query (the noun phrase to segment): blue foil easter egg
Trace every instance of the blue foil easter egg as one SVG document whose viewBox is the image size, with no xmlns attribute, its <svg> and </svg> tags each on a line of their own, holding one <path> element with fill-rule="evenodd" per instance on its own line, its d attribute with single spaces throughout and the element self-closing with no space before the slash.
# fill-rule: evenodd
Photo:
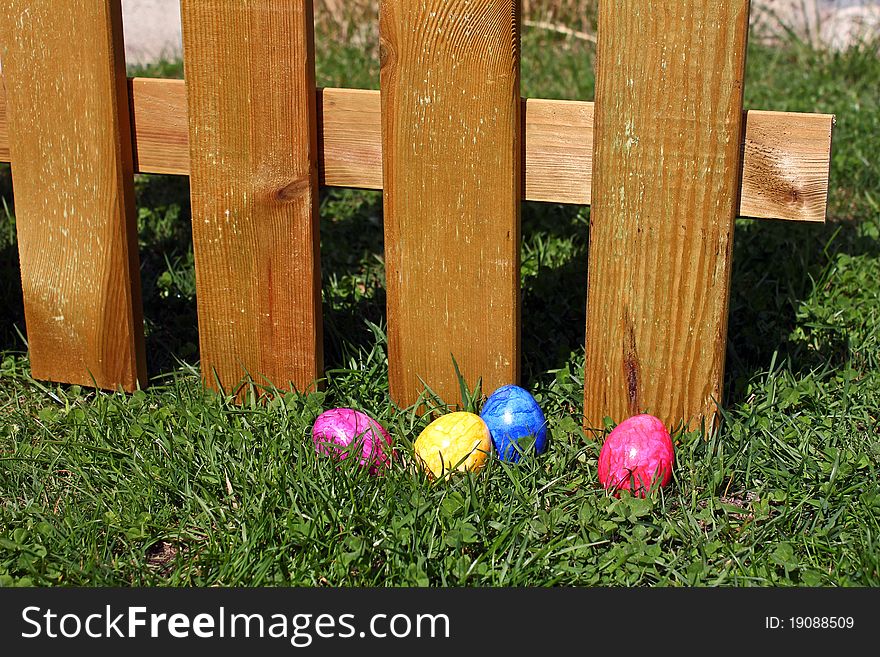
<svg viewBox="0 0 880 657">
<path fill-rule="evenodd" d="M 515 385 L 505 385 L 494 391 L 486 401 L 480 415 L 488 427 L 498 456 L 503 460 L 510 462 L 518 462 L 522 453 L 527 451 L 529 443 L 521 439 L 534 435 L 534 448 L 536 453 L 545 452 L 547 440 L 547 425 L 543 412 L 534 397 L 524 389 Z"/>
</svg>

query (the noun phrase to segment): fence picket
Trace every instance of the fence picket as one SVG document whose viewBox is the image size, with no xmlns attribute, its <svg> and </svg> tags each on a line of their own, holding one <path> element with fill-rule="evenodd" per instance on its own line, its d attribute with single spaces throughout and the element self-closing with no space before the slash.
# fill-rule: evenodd
<svg viewBox="0 0 880 657">
<path fill-rule="evenodd" d="M 119 0 L 8 0 L 0 13 L 0 37 L 12 169 L 25 316 L 32 374 L 38 379 L 132 390 L 146 381 L 141 296 L 134 203 L 132 152 Z"/>
<path fill-rule="evenodd" d="M 646 410 L 673 426 L 682 421 L 696 427 L 704 416 L 711 421 L 721 398 L 726 341 L 733 221 L 737 207 L 741 158 L 742 94 L 749 7 L 749 0 L 684 0 L 659 6 L 634 0 L 601 0 L 599 13 L 593 185 L 589 263 L 585 379 L 585 426 L 601 428 L 604 415 L 618 421 Z"/>
<path fill-rule="evenodd" d="M 455 358 L 470 386 L 481 375 L 486 392 L 519 377 L 519 209 L 521 193 L 519 54 L 519 3 L 515 0 L 488 0 L 479 3 L 460 0 L 383 0 L 380 5 L 381 75 L 386 268 L 388 303 L 389 377 L 392 396 L 401 404 L 415 403 L 424 382 L 448 402 L 455 402 L 459 394 L 451 357 Z"/>
<path fill-rule="evenodd" d="M 247 3 L 218 0 L 182 0 L 181 9 L 189 118 L 191 191 L 202 373 L 206 382 L 233 391 L 247 373 L 257 382 L 305 390 L 320 376 L 322 355 L 317 208 L 317 153 L 312 0 L 256 0 Z"/>
</svg>

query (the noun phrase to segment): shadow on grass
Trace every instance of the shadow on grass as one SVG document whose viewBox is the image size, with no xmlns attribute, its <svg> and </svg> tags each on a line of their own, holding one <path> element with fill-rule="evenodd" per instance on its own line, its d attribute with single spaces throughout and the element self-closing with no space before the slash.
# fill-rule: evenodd
<svg viewBox="0 0 880 657">
<path fill-rule="evenodd" d="M 194 363 L 199 355 L 198 326 L 188 178 L 172 176 L 148 176 L 138 188 L 139 230 L 148 369 L 151 377 L 176 369 L 179 361 Z M 360 349 L 370 349 L 376 338 L 364 320 L 384 326 L 385 306 L 381 209 L 381 193 L 349 190 L 322 190 L 321 211 L 321 243 L 325 368 L 342 367 Z"/>
<path fill-rule="evenodd" d="M 15 231 L 11 170 L 8 164 L 1 164 L 0 169 L 0 196 L 5 204 L 5 209 L 0 203 L 0 310 L 0 351 L 23 351 L 26 347 L 18 333 L 25 334 L 25 325 L 21 278 L 20 263 Z"/>
<path fill-rule="evenodd" d="M 844 364 L 850 355 L 845 333 L 830 333 L 817 351 L 792 338 L 802 305 L 816 293 L 815 286 L 837 255 L 880 257 L 880 242 L 864 236 L 855 222 L 810 225 L 781 222 L 740 220 L 735 230 L 725 388 L 727 404 L 740 402 L 749 380 L 767 368 L 776 353 L 798 372 Z M 578 206 L 526 203 L 522 212 L 522 341 L 523 385 L 533 387 L 546 372 L 565 367 L 584 346 L 587 273 L 588 211 Z M 376 335 L 367 323 L 386 326 L 386 304 L 381 193 L 357 190 L 322 190 L 321 223 L 325 366 L 329 369 L 347 366 L 352 358 L 376 347 Z M 151 377 L 179 368 L 179 361 L 198 361 L 198 337 L 188 179 L 174 176 L 143 176 L 138 179 L 137 193 L 141 270 L 149 373 Z M 0 222 L 0 350 L 23 350 L 24 312 L 14 222 L 3 214 Z M 8 166 L 0 168 L 0 193 L 12 211 L 11 179 Z"/>
<path fill-rule="evenodd" d="M 181 361 L 191 363 L 198 361 L 198 332 L 188 178 L 181 176 L 141 176 L 136 187 L 141 267 L 142 294 L 144 311 L 148 375 L 152 377 L 177 369 Z"/>
<path fill-rule="evenodd" d="M 349 360 L 363 350 L 369 351 L 375 346 L 376 338 L 367 322 L 384 328 L 386 321 L 386 305 L 384 259 L 384 232 L 382 220 L 382 193 L 376 191 L 327 189 L 321 190 L 321 261 L 323 298 L 324 356 L 325 369 L 333 369 L 347 366 Z"/>
<path fill-rule="evenodd" d="M 522 215 L 523 253 L 522 322 L 523 385 L 533 385 L 544 372 L 566 366 L 573 352 L 583 347 L 584 336 L 587 260 L 586 256 L 587 230 L 583 207 L 526 203 Z M 148 372 L 150 378 L 178 369 L 180 362 L 197 363 L 199 356 L 198 328 L 188 179 L 181 176 L 139 176 L 136 187 L 142 292 L 144 310 Z M 359 352 L 374 349 L 377 338 L 367 322 L 383 327 L 387 325 L 381 192 L 323 189 L 321 207 L 321 242 L 325 368 L 345 367 Z M 10 238 L 0 243 L 0 305 L 7 309 L 0 317 L 0 349 L 9 350 L 25 348 L 15 329 L 25 332 L 18 253 L 12 223 L 2 226 Z M 8 166 L 0 171 L 0 190 L 11 210 L 12 192 Z"/>
<path fill-rule="evenodd" d="M 816 285 L 839 254 L 880 257 L 880 242 L 860 235 L 858 222 L 838 222 L 818 225 L 748 220 L 740 220 L 735 230 L 727 350 L 727 372 L 725 384 L 725 398 L 730 406 L 742 400 L 749 380 L 768 369 L 776 352 L 778 361 L 787 360 L 794 372 L 805 373 L 819 368 L 842 366 L 850 357 L 850 347 L 843 333 L 828 333 L 818 349 L 806 349 L 802 340 L 795 339 L 794 331 L 802 321 L 798 319 L 799 310 L 816 292 Z M 827 284 L 819 293 L 825 294 L 831 291 Z"/>
<path fill-rule="evenodd" d="M 522 341 L 523 385 L 532 386 L 546 371 L 563 368 L 584 344 L 587 258 L 587 215 L 582 207 L 527 202 L 522 213 L 523 257 L 522 311 Z M 345 365 L 349 358 L 360 350 L 368 351 L 374 346 L 375 336 L 364 320 L 384 327 L 386 319 L 381 193 L 336 190 L 325 194 L 322 210 L 322 264 L 324 297 L 325 365 L 328 369 Z"/>
<path fill-rule="evenodd" d="M 522 385 L 531 389 L 546 372 L 562 368 L 572 360 L 572 354 L 583 350 L 585 338 L 587 277 L 588 210 L 580 206 L 537 203 L 524 203 L 522 211 L 522 372 Z"/>
<path fill-rule="evenodd" d="M 564 367 L 584 344 L 587 267 L 586 255 L 588 215 L 582 207 L 526 202 L 522 214 L 523 257 L 522 312 L 522 341 L 523 385 L 532 386 L 547 371 Z M 360 351 L 370 351 L 375 345 L 376 337 L 367 324 L 387 325 L 381 193 L 346 190 L 324 190 L 321 210 L 322 270 L 324 301 L 325 368 L 343 367 Z"/>
<path fill-rule="evenodd" d="M 0 308 L 4 308 L 0 316 L 0 351 L 22 351 L 26 348 L 18 332 L 25 335 L 25 323 L 18 249 L 15 244 L 0 246 Z"/>
</svg>

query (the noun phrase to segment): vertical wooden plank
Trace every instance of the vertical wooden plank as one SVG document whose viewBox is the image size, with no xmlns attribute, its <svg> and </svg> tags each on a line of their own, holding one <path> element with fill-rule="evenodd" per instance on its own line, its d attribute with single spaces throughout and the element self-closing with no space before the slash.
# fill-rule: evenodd
<svg viewBox="0 0 880 657">
<path fill-rule="evenodd" d="M 120 0 L 6 0 L 0 13 L 3 77 L 7 92 L 10 147 L 26 322 L 33 377 L 130 391 L 146 381 L 139 265 L 134 207 L 132 148 L 124 62 Z"/>
<path fill-rule="evenodd" d="M 312 0 L 251 0 L 245 3 L 222 0 L 183 0 L 181 7 L 189 117 L 193 229 L 202 371 L 208 385 L 220 384 L 227 391 L 236 389 L 248 373 L 255 381 L 304 390 L 313 385 L 322 367 L 317 174 L 317 153 Z"/>
<path fill-rule="evenodd" d="M 721 400 L 729 295 L 732 229 L 738 198 L 742 120 L 742 92 L 749 9 L 749 0 L 684 0 L 659 4 L 629 0 L 602 0 L 599 13 L 593 195 L 591 215 L 585 385 L 585 426 L 601 427 L 604 415 L 619 421 L 645 410 L 673 426 L 682 421 L 696 427 L 703 416 L 711 421 Z"/>
<path fill-rule="evenodd" d="M 481 376 L 486 391 L 519 379 L 519 211 L 521 183 L 518 2 L 514 0 L 383 0 L 380 6 L 381 75 L 385 228 L 390 384 L 392 397 L 400 404 L 412 404 L 423 389 L 420 378 L 451 404 L 458 398 L 458 385 L 452 363 L 453 354 L 470 386 Z"/>
<path fill-rule="evenodd" d="M 0 90 L 0 120 L 0 161 L 7 163 L 10 159 L 8 121 L 7 117 L 8 113 L 5 87 Z"/>
</svg>

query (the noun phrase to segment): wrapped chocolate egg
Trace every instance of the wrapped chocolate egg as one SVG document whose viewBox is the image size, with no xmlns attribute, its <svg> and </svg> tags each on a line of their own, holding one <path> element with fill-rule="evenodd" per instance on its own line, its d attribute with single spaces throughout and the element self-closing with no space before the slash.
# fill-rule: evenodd
<svg viewBox="0 0 880 657">
<path fill-rule="evenodd" d="M 379 423 L 364 413 L 350 408 L 334 408 L 323 413 L 316 419 L 312 431 L 312 438 L 317 452 L 335 456 L 344 460 L 352 451 L 352 444 L 360 445 L 356 455 L 361 465 L 370 469 L 371 474 L 376 474 L 390 465 L 392 452 L 390 435 Z"/>
<path fill-rule="evenodd" d="M 526 450 L 528 444 L 525 439 L 532 436 L 534 451 L 539 454 L 545 451 L 547 442 L 547 422 L 541 409 L 534 397 L 527 390 L 515 385 L 505 385 L 494 391 L 484 403 L 480 416 L 488 426 L 496 452 L 503 461 L 517 462 Z"/>
<path fill-rule="evenodd" d="M 454 412 L 442 416 L 433 421 L 421 432 L 414 445 L 416 460 L 435 478 L 441 478 L 456 470 L 477 472 L 483 467 L 492 449 L 492 442 L 488 427 L 478 415 L 466 412 Z"/>
</svg>

